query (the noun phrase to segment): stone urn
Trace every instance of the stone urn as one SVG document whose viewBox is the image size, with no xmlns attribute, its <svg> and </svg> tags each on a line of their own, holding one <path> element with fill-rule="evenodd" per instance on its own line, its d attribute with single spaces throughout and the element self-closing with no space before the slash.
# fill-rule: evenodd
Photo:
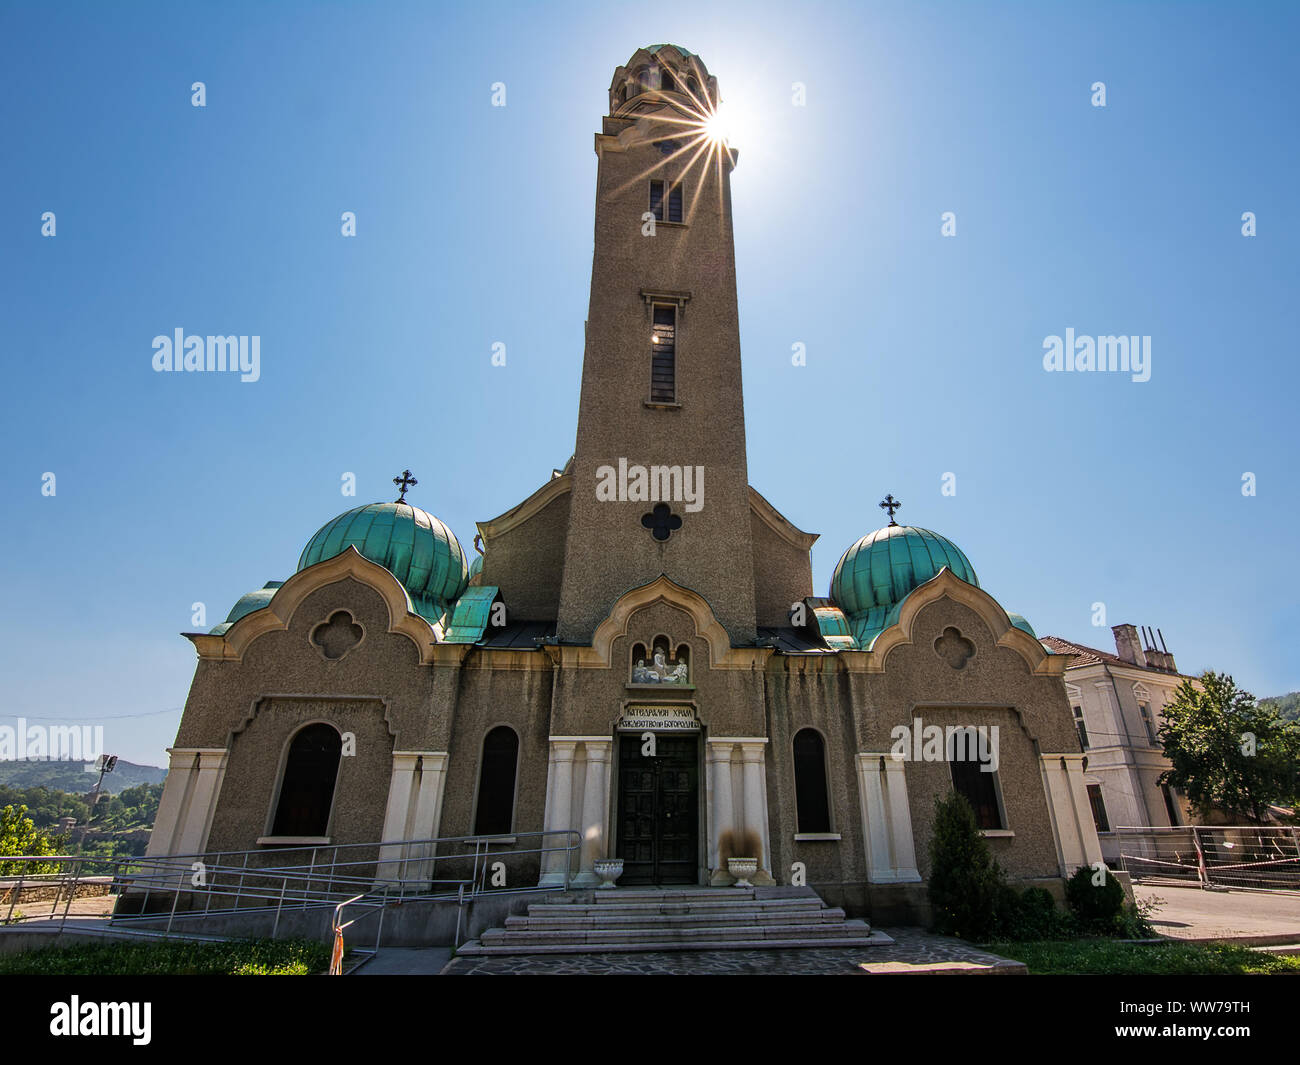
<svg viewBox="0 0 1300 1065">
<path fill-rule="evenodd" d="M 749 878 L 756 874 L 758 866 L 758 858 L 750 857 L 733 857 L 727 859 L 728 872 L 735 878 L 734 887 L 748 888 L 753 886 Z"/>
<path fill-rule="evenodd" d="M 602 879 L 597 889 L 615 889 L 617 879 L 621 876 L 624 866 L 623 859 L 619 858 L 611 859 L 598 859 L 593 863 L 594 872 Z"/>
</svg>

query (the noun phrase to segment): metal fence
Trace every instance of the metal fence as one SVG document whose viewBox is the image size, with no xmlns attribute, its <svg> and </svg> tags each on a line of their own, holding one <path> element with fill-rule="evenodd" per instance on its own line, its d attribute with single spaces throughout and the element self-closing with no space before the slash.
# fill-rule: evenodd
<svg viewBox="0 0 1300 1065">
<path fill-rule="evenodd" d="M 1203 887 L 1300 891 L 1300 830 L 1294 827 L 1218 826 L 1183 826 L 1168 828 L 1117 828 L 1110 834 L 1112 842 L 1118 844 L 1120 868 L 1128 872 L 1135 881 L 1163 881 L 1198 884 Z"/>
<path fill-rule="evenodd" d="M 557 890 L 566 890 L 583 838 L 576 830 L 555 830 L 500 837 L 450 837 L 343 845 L 288 847 L 119 859 L 61 855 L 5 857 L 0 863 L 0 925 L 55 920 L 64 928 L 69 921 L 96 919 L 123 930 L 134 920 L 167 918 L 165 933 L 170 933 L 177 916 L 274 911 L 273 938 L 286 908 L 332 907 L 336 935 L 357 919 L 341 924 L 342 911 L 348 907 L 380 914 L 376 945 L 382 932 L 382 912 L 390 902 L 455 901 L 462 907 L 481 895 L 536 890 L 538 869 L 559 875 Z M 512 883 L 508 887 L 497 875 L 512 866 Z"/>
</svg>

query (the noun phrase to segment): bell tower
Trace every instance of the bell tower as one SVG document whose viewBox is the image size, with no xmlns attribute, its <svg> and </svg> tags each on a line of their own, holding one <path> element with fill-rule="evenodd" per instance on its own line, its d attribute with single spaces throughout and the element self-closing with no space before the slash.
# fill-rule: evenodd
<svg viewBox="0 0 1300 1065">
<path fill-rule="evenodd" d="M 704 596 L 736 645 L 752 643 L 756 634 L 753 549 L 745 440 L 730 179 L 737 155 L 709 132 L 709 118 L 718 105 L 717 82 L 696 56 L 672 44 L 639 49 L 611 81 L 609 110 L 595 139 L 598 167 L 593 265 L 558 631 L 561 642 L 585 642 L 621 595 L 662 575 Z"/>
</svg>

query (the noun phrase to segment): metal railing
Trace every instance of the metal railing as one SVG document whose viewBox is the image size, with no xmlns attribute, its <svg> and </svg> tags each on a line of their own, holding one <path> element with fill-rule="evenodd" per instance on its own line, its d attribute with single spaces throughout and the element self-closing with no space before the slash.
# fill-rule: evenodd
<svg viewBox="0 0 1300 1065">
<path fill-rule="evenodd" d="M 271 937 L 278 935 L 282 913 L 289 908 L 331 907 L 335 912 L 331 925 L 336 937 L 368 913 L 379 912 L 376 950 L 382 937 L 383 912 L 391 902 L 457 901 L 456 941 L 459 945 L 462 909 L 480 895 L 540 890 L 535 883 L 508 886 L 509 865 L 526 865 L 525 878 L 536 870 L 561 875 L 553 890 L 567 891 L 582 838 L 577 830 L 550 830 L 499 836 L 465 836 L 336 845 L 266 846 L 248 850 L 116 859 L 65 855 L 0 858 L 0 924 L 58 919 L 60 931 L 72 920 L 109 918 L 105 931 L 166 917 L 165 934 L 171 934 L 177 918 L 275 911 Z M 105 898 L 109 905 L 76 907 L 98 913 L 73 912 L 75 899 Z M 364 911 L 342 924 L 343 910 L 360 905 Z M 518 845 L 536 839 L 537 846 Z"/>
<path fill-rule="evenodd" d="M 1294 827 L 1260 826 L 1184 826 L 1168 828 L 1114 828 L 1109 837 L 1119 847 L 1119 868 L 1128 871 L 1135 881 L 1168 881 L 1197 884 L 1204 888 L 1225 888 L 1300 891 L 1300 830 Z"/>
</svg>

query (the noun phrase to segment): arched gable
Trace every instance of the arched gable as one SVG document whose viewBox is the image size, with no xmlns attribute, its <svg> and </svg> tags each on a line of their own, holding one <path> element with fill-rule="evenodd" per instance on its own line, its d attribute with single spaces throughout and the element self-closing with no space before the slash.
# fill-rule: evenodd
<svg viewBox="0 0 1300 1065">
<path fill-rule="evenodd" d="M 247 647 L 259 637 L 267 633 L 287 630 L 297 609 L 310 594 L 325 586 L 350 578 L 376 591 L 386 603 L 389 618 L 388 633 L 401 633 L 416 645 L 420 664 L 429 664 L 434 658 L 433 644 L 441 638 L 441 626 L 431 625 L 416 613 L 406 590 L 387 569 L 363 557 L 354 546 L 349 546 L 343 553 L 298 572 L 281 586 L 266 606 L 239 619 L 223 634 L 185 634 L 195 645 L 201 659 L 232 661 L 240 661 Z"/>
<path fill-rule="evenodd" d="M 898 608 L 897 619 L 875 639 L 864 663 L 864 672 L 883 672 L 888 655 L 895 647 L 911 644 L 913 628 L 918 615 L 929 605 L 946 598 L 968 607 L 985 622 L 993 636 L 996 646 L 1006 648 L 1019 654 L 1031 674 L 1042 676 L 1062 676 L 1070 656 L 1048 654 L 1038 641 L 1012 623 L 1007 613 L 996 600 L 981 589 L 958 578 L 945 566 L 937 575 L 911 592 Z"/>
</svg>

